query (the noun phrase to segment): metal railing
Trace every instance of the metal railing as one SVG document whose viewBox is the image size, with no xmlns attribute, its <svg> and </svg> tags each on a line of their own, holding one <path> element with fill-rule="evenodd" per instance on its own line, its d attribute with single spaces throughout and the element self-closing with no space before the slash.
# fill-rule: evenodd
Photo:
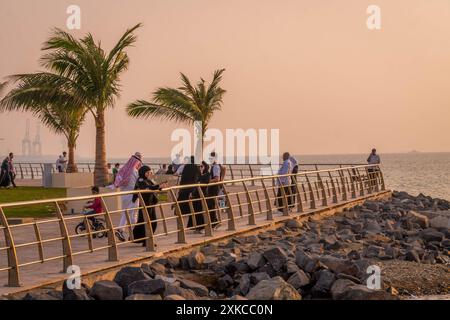
<svg viewBox="0 0 450 320">
<path fill-rule="evenodd" d="M 97 262 L 101 261 L 98 255 L 92 254 L 100 251 L 107 252 L 107 261 L 118 261 L 121 248 L 125 246 L 135 246 L 137 242 L 142 242 L 146 251 L 151 252 L 168 245 L 183 244 L 198 238 L 201 231 L 206 238 L 214 237 L 217 232 L 235 232 L 263 222 L 274 220 L 274 216 L 294 216 L 385 190 L 383 174 L 378 166 L 363 165 L 322 170 L 306 171 L 295 174 L 262 176 L 207 184 L 198 184 L 177 186 L 157 191 L 143 190 L 110 193 L 79 197 L 0 204 L 0 234 L 3 233 L 3 240 L 0 236 L 0 275 L 6 271 L 8 275 L 7 286 L 19 286 L 21 281 L 21 272 L 23 268 L 60 260 L 64 271 L 72 264 L 78 256 L 91 254 L 90 258 Z M 37 205 L 53 206 L 55 217 L 14 225 L 8 223 L 7 217 L 8 211 L 12 209 L 32 207 Z M 68 203 L 91 200 L 95 198 L 101 199 L 103 213 L 85 215 L 81 214 L 63 215 L 64 208 Z M 128 208 L 113 207 L 112 203 L 134 195 L 137 199 L 135 208 Z M 88 220 L 93 217 L 104 220 L 104 229 L 94 230 Z M 130 235 L 122 242 L 115 236 L 119 229 Z M 75 227 L 80 221 L 84 221 L 85 229 L 82 233 L 74 232 Z M 144 202 L 151 193 L 161 200 L 157 203 Z M 132 229 L 140 226 L 142 232 L 136 239 Z M 122 214 L 125 218 L 126 224 L 119 225 L 118 221 Z M 138 211 L 141 219 L 136 221 L 133 217 Z M 43 272 L 39 269 L 30 272 Z"/>
<path fill-rule="evenodd" d="M 255 164 L 224 164 L 227 170 L 227 179 L 233 180 L 260 176 L 263 175 L 273 175 L 277 173 L 277 168 L 269 165 Z M 16 178 L 20 179 L 31 180 L 42 179 L 45 163 L 18 162 L 14 164 L 16 174 Z M 314 164 L 304 163 L 300 164 L 300 169 L 304 171 L 318 170 L 320 169 L 359 165 L 363 165 L 365 164 L 353 163 L 342 163 L 338 164 L 334 163 Z M 94 172 L 95 163 L 77 163 L 78 171 L 81 172 Z M 162 163 L 147 163 L 155 172 L 162 168 L 164 164 Z M 52 163 L 52 172 L 57 172 L 56 165 Z M 124 163 L 120 163 L 121 167 Z"/>
</svg>

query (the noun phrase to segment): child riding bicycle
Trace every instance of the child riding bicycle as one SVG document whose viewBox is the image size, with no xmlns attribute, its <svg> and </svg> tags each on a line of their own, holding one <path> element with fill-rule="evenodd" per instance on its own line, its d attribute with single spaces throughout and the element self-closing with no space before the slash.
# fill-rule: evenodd
<svg viewBox="0 0 450 320">
<path fill-rule="evenodd" d="M 103 208 L 101 200 L 99 197 L 98 197 L 93 200 L 87 202 L 87 206 L 86 204 L 83 209 L 83 213 L 84 215 L 88 215 L 99 214 L 103 212 Z M 91 216 L 87 218 L 92 222 L 92 223 L 95 229 L 96 229 L 98 222 L 98 221 L 95 216 Z M 99 188 L 95 186 L 91 188 L 91 191 L 93 195 L 99 194 Z"/>
</svg>

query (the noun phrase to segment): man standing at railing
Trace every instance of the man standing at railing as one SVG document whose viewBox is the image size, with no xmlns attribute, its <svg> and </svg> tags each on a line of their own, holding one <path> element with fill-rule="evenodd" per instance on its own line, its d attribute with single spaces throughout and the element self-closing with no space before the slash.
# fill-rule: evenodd
<svg viewBox="0 0 450 320">
<path fill-rule="evenodd" d="M 289 206 L 290 208 L 292 203 L 291 190 L 291 177 L 287 176 L 277 178 L 276 185 L 278 186 L 277 199 L 277 207 L 279 211 L 283 211 L 284 204 L 283 203 L 283 189 Z M 292 163 L 290 159 L 290 155 L 287 151 L 283 155 L 283 163 L 281 167 L 278 172 L 278 175 L 284 175 L 292 173 Z"/>
<path fill-rule="evenodd" d="M 10 181 L 14 188 L 18 188 L 17 187 L 15 183 L 16 173 L 15 168 L 13 162 L 14 155 L 11 151 L 11 153 L 9 153 L 9 163 L 8 161 L 9 169 Z"/>
<path fill-rule="evenodd" d="M 213 228 L 218 228 L 220 225 L 218 221 L 217 212 L 218 214 L 218 209 L 216 205 L 216 200 L 219 195 L 220 191 L 220 185 L 216 185 L 208 186 L 207 191 L 207 196 L 212 198 L 207 199 L 207 203 L 209 212 L 210 213 L 211 221 Z M 211 164 L 210 176 L 211 178 L 210 183 L 215 183 L 220 182 L 223 176 L 222 172 L 222 168 L 220 164 L 218 164 L 217 160 L 217 156 L 216 152 L 212 152 L 209 159 Z"/>
<path fill-rule="evenodd" d="M 67 152 L 64 151 L 62 155 L 60 155 L 56 162 L 56 167 L 58 171 L 58 172 L 62 173 L 66 172 L 67 158 Z"/>
<path fill-rule="evenodd" d="M 367 163 L 370 165 L 374 165 L 373 167 L 369 167 L 368 170 L 370 182 L 371 187 L 376 185 L 376 181 L 378 174 L 379 168 L 378 166 L 381 162 L 379 155 L 376 153 L 377 151 L 374 147 L 371 152 L 371 153 L 367 159 Z"/>
</svg>

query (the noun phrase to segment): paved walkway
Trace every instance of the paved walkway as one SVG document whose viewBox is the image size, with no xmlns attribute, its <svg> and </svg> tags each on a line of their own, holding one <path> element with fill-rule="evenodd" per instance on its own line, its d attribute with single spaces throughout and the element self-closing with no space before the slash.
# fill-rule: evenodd
<svg viewBox="0 0 450 320">
<path fill-rule="evenodd" d="M 149 258 L 159 253 L 185 248 L 228 236 L 236 232 L 249 231 L 258 227 L 262 227 L 291 218 L 279 212 L 274 212 L 272 221 L 267 221 L 267 204 L 263 190 L 251 192 L 256 225 L 249 225 L 249 208 L 243 193 L 238 200 L 237 196 L 231 197 L 235 217 L 236 231 L 227 231 L 228 212 L 222 211 L 220 215 L 223 224 L 214 232 L 213 237 L 207 237 L 203 234 L 196 234 L 191 230 L 186 231 L 186 238 L 187 244 L 177 244 L 177 228 L 176 217 L 169 205 L 162 207 L 163 211 L 157 210 L 159 220 L 164 213 L 166 221 L 165 225 L 161 220 L 158 225 L 155 235 L 155 241 L 157 245 L 157 252 L 147 252 L 141 245 L 130 243 L 122 243 L 118 249 L 120 262 L 113 262 L 107 261 L 108 250 L 104 248 L 93 253 L 89 252 L 89 236 L 71 238 L 71 244 L 74 255 L 73 262 L 81 268 L 82 273 L 87 273 L 107 268 L 113 267 L 119 263 L 127 263 L 137 259 Z M 0 294 L 6 294 L 20 291 L 24 289 L 62 280 L 66 277 L 62 272 L 62 258 L 51 261 L 20 267 L 20 277 L 22 288 L 3 287 L 7 282 L 7 271 L 0 272 Z M 34 226 L 32 225 L 11 228 L 17 249 L 19 264 L 25 264 L 39 259 L 39 247 L 37 243 L 30 246 L 20 247 L 21 244 L 36 242 Z M 342 201 L 340 195 L 338 203 L 333 204 L 331 195 L 327 197 L 328 206 L 320 206 L 321 201 L 317 201 L 318 206 L 315 210 L 309 209 L 309 199 L 302 199 L 304 209 L 302 213 L 294 212 L 290 213 L 290 217 L 296 217 L 309 214 L 326 209 L 332 209 L 337 206 L 354 205 L 354 201 L 360 201 L 369 196 L 374 196 L 388 193 L 384 191 L 379 193 Z M 42 240 L 60 237 L 58 220 L 49 218 L 52 222 L 39 225 Z M 62 240 L 54 241 L 44 242 L 42 249 L 45 258 L 62 256 Z M 81 220 L 78 216 L 74 219 L 67 221 L 69 236 L 75 236 L 75 227 Z M 107 246 L 107 238 L 92 240 L 93 250 Z M 0 269 L 7 266 L 6 251 L 0 251 Z M 120 217 L 120 212 L 112 215 L 113 224 L 117 227 Z M 244 190 L 240 187 L 229 187 L 230 194 Z M 0 248 L 5 247 L 3 232 L 0 232 Z M 251 191 L 259 187 L 249 187 Z M 187 219 L 185 216 L 184 224 L 186 227 Z"/>
</svg>

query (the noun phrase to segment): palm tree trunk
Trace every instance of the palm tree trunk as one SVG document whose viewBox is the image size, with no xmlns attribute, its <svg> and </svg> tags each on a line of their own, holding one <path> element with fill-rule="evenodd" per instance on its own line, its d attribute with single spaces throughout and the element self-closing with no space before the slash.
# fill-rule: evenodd
<svg viewBox="0 0 450 320">
<path fill-rule="evenodd" d="M 96 145 L 95 158 L 94 181 L 95 186 L 105 186 L 108 181 L 107 165 L 106 158 L 105 131 L 105 116 L 103 110 L 99 110 L 95 119 L 96 125 Z"/>
<path fill-rule="evenodd" d="M 68 158 L 67 173 L 75 173 L 79 171 L 75 162 L 75 140 L 74 142 L 72 138 L 68 139 Z"/>
</svg>

